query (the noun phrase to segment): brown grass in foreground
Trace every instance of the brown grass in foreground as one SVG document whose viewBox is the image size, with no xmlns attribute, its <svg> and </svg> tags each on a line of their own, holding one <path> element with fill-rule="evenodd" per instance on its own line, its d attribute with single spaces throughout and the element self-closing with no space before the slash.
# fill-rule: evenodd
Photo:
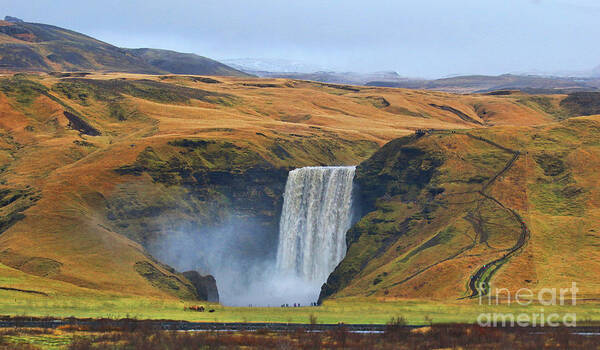
<svg viewBox="0 0 600 350">
<path fill-rule="evenodd" d="M 383 332 L 373 333 L 360 333 L 352 332 L 343 324 L 328 330 L 318 332 L 316 325 L 292 326 L 286 331 L 274 331 L 263 329 L 252 331 L 185 331 L 163 330 L 161 322 L 142 321 L 130 319 L 116 320 L 105 320 L 84 324 L 70 324 L 53 329 L 20 327 L 8 328 L 0 328 L 0 349 L 45 349 L 51 344 L 56 348 L 56 342 L 52 343 L 51 339 L 61 339 L 66 342 L 61 348 L 74 350 L 83 349 L 175 349 L 179 350 L 192 349 L 600 349 L 599 327 L 592 324 L 578 328 L 556 327 L 537 328 L 511 327 L 482 327 L 471 324 L 434 324 L 419 328 L 407 327 L 403 318 L 399 317 L 389 321 Z"/>
<path fill-rule="evenodd" d="M 305 329 L 298 329 L 294 331 L 273 333 L 265 331 L 249 332 L 184 332 L 162 331 L 155 332 L 139 330 L 134 332 L 112 332 L 93 335 L 80 335 L 75 337 L 69 349 L 194 349 L 375 349 L 432 349 L 436 348 L 497 349 L 600 349 L 600 343 L 597 337 L 573 334 L 571 330 L 563 328 L 546 329 L 541 332 L 535 329 L 515 329 L 485 328 L 469 325 L 440 325 L 418 329 L 391 326 L 382 334 L 370 334 L 350 333 L 342 326 L 338 329 L 325 332 L 311 332 Z"/>
</svg>

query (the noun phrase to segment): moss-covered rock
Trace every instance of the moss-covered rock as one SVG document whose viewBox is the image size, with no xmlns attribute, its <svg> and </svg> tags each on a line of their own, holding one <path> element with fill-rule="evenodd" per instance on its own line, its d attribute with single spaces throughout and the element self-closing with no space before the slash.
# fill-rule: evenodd
<svg viewBox="0 0 600 350">
<path fill-rule="evenodd" d="M 265 261 L 274 259 L 277 249 L 279 220 L 288 173 L 290 169 L 308 165 L 323 165 L 344 164 L 366 157 L 378 144 L 361 140 L 354 142 L 337 138 L 291 137 L 287 139 L 274 139 L 267 148 L 241 143 L 234 143 L 217 139 L 177 139 L 168 141 L 165 145 L 149 147 L 140 152 L 134 163 L 114 169 L 118 174 L 135 177 L 130 181 L 120 184 L 114 194 L 107 199 L 107 216 L 114 230 L 140 243 L 158 256 L 161 253 L 153 250 L 170 236 L 182 232 L 198 237 L 207 234 L 206 241 L 216 241 L 224 226 L 240 232 L 230 239 L 239 240 L 231 253 L 251 264 L 255 260 Z M 203 249 L 211 249 L 200 246 L 198 255 L 207 254 Z M 281 153 L 273 152 L 276 147 Z"/>
<path fill-rule="evenodd" d="M 371 157 L 359 165 L 356 172 L 356 181 L 359 185 L 363 203 L 368 210 L 374 208 L 377 199 L 385 196 L 392 197 L 398 195 L 405 201 L 415 200 L 423 188 L 428 185 L 435 171 L 443 162 L 443 154 L 430 151 L 414 144 L 416 136 L 409 136 L 392 141 L 384 146 Z"/>
<path fill-rule="evenodd" d="M 371 260 L 385 252 L 398 239 L 409 232 L 416 222 L 427 217 L 432 210 L 431 206 L 414 207 L 414 209 L 407 209 L 403 202 L 416 202 L 419 196 L 430 196 L 434 193 L 440 193 L 440 189 L 431 183 L 431 179 L 444 161 L 442 154 L 428 149 L 419 145 L 415 136 L 408 136 L 390 142 L 357 167 L 355 180 L 358 184 L 359 196 L 365 215 L 347 232 L 347 242 L 348 250 L 345 258 L 336 268 L 322 288 L 319 300 L 321 301 L 341 290 L 366 267 Z M 381 279 L 375 284 L 381 283 Z"/>
<path fill-rule="evenodd" d="M 241 148 L 225 141 L 205 140 L 184 140 L 171 141 L 172 149 L 159 151 L 149 147 L 140 153 L 135 163 L 115 170 L 120 174 L 139 176 L 144 173 L 148 174 L 156 184 L 162 185 L 156 188 L 158 196 L 137 196 L 138 191 L 134 192 L 135 198 L 115 197 L 110 199 L 108 205 L 108 217 L 118 226 L 122 227 L 121 232 L 139 242 L 146 245 L 163 231 L 189 225 L 189 228 L 216 225 L 228 219 L 232 214 L 242 217 L 250 217 L 259 222 L 271 242 L 276 242 L 279 216 L 288 169 L 277 168 L 266 161 L 255 151 Z M 272 247 L 259 247 L 266 255 Z"/>
<path fill-rule="evenodd" d="M 25 218 L 25 214 L 23 212 L 36 203 L 40 198 L 39 193 L 36 193 L 30 189 L 5 188 L 0 190 L 0 234 L 1 234 L 17 222 Z"/>
</svg>

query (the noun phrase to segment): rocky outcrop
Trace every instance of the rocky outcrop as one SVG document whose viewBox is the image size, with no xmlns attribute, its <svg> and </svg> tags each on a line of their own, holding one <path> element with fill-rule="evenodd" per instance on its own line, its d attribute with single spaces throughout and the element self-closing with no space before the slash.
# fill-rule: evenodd
<svg viewBox="0 0 600 350">
<path fill-rule="evenodd" d="M 215 278 L 211 275 L 202 276 L 196 271 L 187 271 L 182 273 L 193 285 L 200 300 L 204 300 L 210 302 L 219 302 L 219 295 L 217 286 Z"/>
<path fill-rule="evenodd" d="M 22 23 L 25 22 L 21 19 L 16 17 L 8 16 L 9 15 L 5 16 L 4 21 L 14 23 Z"/>
<path fill-rule="evenodd" d="M 97 136 L 101 135 L 100 131 L 99 131 L 82 118 L 68 111 L 63 111 L 64 115 L 69 121 L 69 126 L 73 129 L 78 131 L 84 134 L 92 136 Z"/>
<path fill-rule="evenodd" d="M 1 234 L 19 221 L 25 218 L 25 214 L 23 212 L 36 203 L 40 198 L 39 194 L 34 192 L 30 189 L 20 189 L 14 188 L 12 189 L 4 189 L 0 190 L 0 234 Z"/>
</svg>

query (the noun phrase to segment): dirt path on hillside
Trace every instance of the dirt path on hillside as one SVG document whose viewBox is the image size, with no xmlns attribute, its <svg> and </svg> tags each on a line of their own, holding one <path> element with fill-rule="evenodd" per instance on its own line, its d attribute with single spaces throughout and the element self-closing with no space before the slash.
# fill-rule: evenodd
<svg viewBox="0 0 600 350">
<path fill-rule="evenodd" d="M 458 299 L 473 298 L 489 293 L 489 282 L 494 274 L 514 255 L 522 249 L 529 239 L 530 235 L 529 229 L 519 214 L 514 210 L 507 207 L 498 200 L 486 192 L 498 179 L 512 168 L 521 155 L 521 152 L 503 146 L 493 141 L 467 133 L 467 136 L 479 141 L 484 142 L 513 155 L 505 165 L 486 182 L 480 190 L 466 193 L 477 193 L 484 198 L 478 201 L 477 209 L 483 200 L 491 200 L 504 210 L 510 213 L 519 223 L 521 232 L 517 241 L 513 247 L 504 250 L 506 253 L 500 257 L 482 266 L 473 274 L 469 280 L 469 287 L 470 295 Z M 436 266 L 459 257 L 464 253 L 474 248 L 477 243 L 478 238 L 481 243 L 485 243 L 490 248 L 492 248 L 487 241 L 487 233 L 472 211 L 471 218 L 467 218 L 477 233 L 471 244 L 462 248 L 457 252 L 446 258 L 429 265 L 410 275 L 400 281 L 393 283 L 390 287 L 402 284 L 414 278 Z"/>
<path fill-rule="evenodd" d="M 487 193 L 486 192 L 498 179 L 512 168 L 521 155 L 521 151 L 516 151 L 484 138 L 467 133 L 468 137 L 487 143 L 504 151 L 513 155 L 502 169 L 497 172 L 484 184 L 480 190 L 471 192 L 457 193 L 455 194 L 477 193 L 485 198 L 478 200 L 477 211 L 481 202 L 485 199 L 491 200 L 504 210 L 510 213 L 520 223 L 521 233 L 515 245 L 511 248 L 505 249 L 506 253 L 501 257 L 483 265 L 471 277 L 469 283 L 469 288 L 471 294 L 463 298 L 473 298 L 479 296 L 480 291 L 485 295 L 488 291 L 487 289 L 483 290 L 476 288 L 479 286 L 485 286 L 489 289 L 489 281 L 495 272 L 524 246 L 530 235 L 529 230 L 523 220 L 517 212 L 512 209 L 505 206 L 498 200 Z M 478 219 L 473 212 L 470 212 L 471 216 L 466 218 L 473 226 L 476 232 L 476 235 L 472 243 L 462 248 L 457 252 L 448 257 L 427 266 L 415 272 L 403 279 L 390 285 L 390 287 L 402 284 L 414 278 L 436 266 L 459 257 L 464 253 L 476 247 L 477 239 L 482 243 L 493 249 L 489 244 L 487 240 L 488 235 Z"/>
<path fill-rule="evenodd" d="M 0 290 L 11 291 L 26 293 L 31 294 L 35 294 L 39 295 L 48 296 L 48 294 L 40 291 L 29 290 L 14 288 L 10 287 L 6 287 L 0 286 Z"/>
<path fill-rule="evenodd" d="M 519 224 L 521 233 L 515 245 L 511 248 L 502 256 L 480 267 L 471 277 L 469 283 L 469 289 L 471 293 L 467 298 L 474 298 L 482 295 L 486 295 L 489 291 L 489 282 L 495 273 L 514 255 L 522 249 L 530 237 L 530 231 L 521 216 L 514 210 L 507 207 L 497 199 L 486 192 L 492 184 L 496 182 L 498 178 L 510 170 L 521 155 L 521 152 L 505 147 L 490 140 L 467 133 L 466 135 L 474 139 L 484 142 L 501 149 L 506 152 L 512 153 L 513 155 L 506 165 L 487 182 L 479 192 L 483 197 L 494 202 L 499 206 L 510 213 Z"/>
</svg>

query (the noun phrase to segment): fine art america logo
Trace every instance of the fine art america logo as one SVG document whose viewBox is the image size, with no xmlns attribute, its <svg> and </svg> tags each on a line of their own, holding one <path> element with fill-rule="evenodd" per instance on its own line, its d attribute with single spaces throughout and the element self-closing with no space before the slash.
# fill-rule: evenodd
<svg viewBox="0 0 600 350">
<path fill-rule="evenodd" d="M 555 309 L 562 306 L 576 305 L 578 288 L 573 281 L 570 288 L 542 288 L 536 293 L 527 288 L 522 288 L 513 293 L 506 288 L 496 288 L 492 289 L 491 285 L 483 283 L 478 287 L 479 305 L 500 305 L 508 307 L 513 306 L 521 306 L 520 310 L 527 310 L 519 313 L 509 312 L 502 313 L 498 312 L 481 313 L 478 317 L 477 321 L 480 326 L 556 327 L 561 326 L 572 327 L 576 327 L 576 313 L 563 313 L 549 312 L 545 311 L 544 307 Z"/>
</svg>

